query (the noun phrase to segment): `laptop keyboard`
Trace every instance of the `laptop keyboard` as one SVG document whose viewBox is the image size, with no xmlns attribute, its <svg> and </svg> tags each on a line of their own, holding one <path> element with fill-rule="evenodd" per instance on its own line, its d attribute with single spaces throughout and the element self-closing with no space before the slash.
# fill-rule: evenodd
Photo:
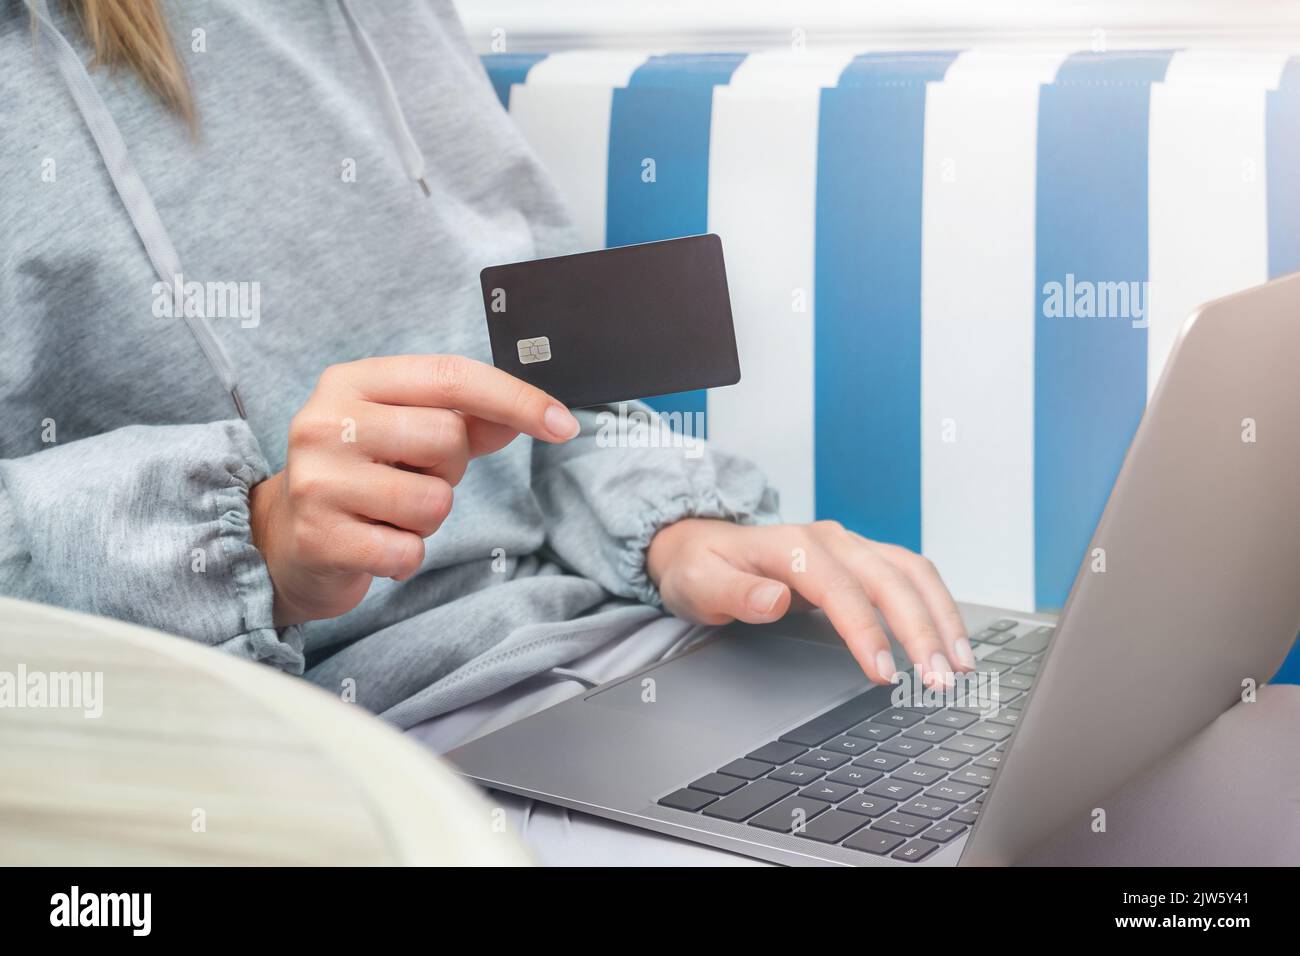
<svg viewBox="0 0 1300 956">
<path fill-rule="evenodd" d="M 997 712 L 986 718 L 978 707 L 894 707 L 888 703 L 893 687 L 874 687 L 658 800 L 659 805 L 879 856 L 917 863 L 965 832 L 978 818 L 986 789 L 992 784 L 1001 757 L 1055 628 L 1002 619 L 970 637 L 980 671 L 998 673 Z"/>
</svg>

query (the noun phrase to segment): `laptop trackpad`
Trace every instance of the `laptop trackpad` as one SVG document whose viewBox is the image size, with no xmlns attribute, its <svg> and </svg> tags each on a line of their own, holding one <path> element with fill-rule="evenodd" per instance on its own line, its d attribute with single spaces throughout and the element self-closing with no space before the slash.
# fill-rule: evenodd
<svg viewBox="0 0 1300 956">
<path fill-rule="evenodd" d="M 853 690 L 865 690 L 872 686 L 844 646 L 810 642 L 764 633 L 757 628 L 738 627 L 680 656 L 587 696 L 589 703 L 701 728 L 728 729 L 744 727 L 755 730 L 784 726 Z"/>
</svg>

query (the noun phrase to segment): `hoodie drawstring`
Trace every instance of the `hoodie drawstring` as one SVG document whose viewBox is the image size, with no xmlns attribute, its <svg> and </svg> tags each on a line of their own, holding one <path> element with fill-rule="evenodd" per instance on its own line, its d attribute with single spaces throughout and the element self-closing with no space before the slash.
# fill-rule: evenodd
<svg viewBox="0 0 1300 956">
<path fill-rule="evenodd" d="M 47 0 L 24 0 L 39 27 L 39 34 L 55 57 L 56 65 L 98 149 L 115 188 L 163 286 L 180 295 L 183 274 L 180 259 L 148 191 L 132 161 L 125 140 L 94 85 L 79 55 L 51 20 Z M 405 172 L 429 197 L 430 191 L 426 183 L 424 159 L 404 117 L 389 75 L 370 39 L 353 14 L 347 0 L 337 0 L 380 102 L 386 125 L 400 155 Z M 206 316 L 188 316 L 181 300 L 173 301 L 173 315 L 181 315 L 222 387 L 227 391 L 241 420 L 247 418 L 233 362 L 215 335 Z"/>
<path fill-rule="evenodd" d="M 173 291 L 181 285 L 179 279 L 183 274 L 179 257 L 153 202 L 131 159 L 123 137 L 94 86 L 78 54 L 51 21 L 46 0 L 25 0 L 39 26 L 41 36 L 54 54 L 59 71 L 99 151 L 112 181 L 163 285 Z M 182 315 L 213 371 L 231 398 L 241 418 L 246 417 L 234 369 L 228 355 L 214 335 L 206 317 L 187 316 L 180 302 L 174 302 L 173 315 Z"/>
<path fill-rule="evenodd" d="M 374 92 L 379 101 L 388 132 L 396 147 L 408 177 L 420 186 L 425 196 L 430 197 L 430 191 L 425 179 L 425 159 L 410 130 L 388 73 L 378 53 L 368 35 L 355 17 L 348 0 L 338 0 L 338 5 L 348 26 L 354 43 L 367 69 Z"/>
</svg>

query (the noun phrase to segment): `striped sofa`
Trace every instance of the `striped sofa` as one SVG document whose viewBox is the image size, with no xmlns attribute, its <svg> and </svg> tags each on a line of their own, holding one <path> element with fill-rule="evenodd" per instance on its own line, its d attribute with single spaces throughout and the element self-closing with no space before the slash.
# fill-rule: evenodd
<svg viewBox="0 0 1300 956">
<path fill-rule="evenodd" d="M 1300 66 L 1283 55 L 1204 51 L 785 51 L 654 55 L 613 51 L 485 55 L 483 61 L 502 102 L 554 176 L 591 248 L 716 231 L 726 253 L 744 379 L 735 387 L 656 400 L 661 409 L 705 412 L 709 441 L 757 460 L 780 490 L 788 520 L 834 517 L 864 534 L 922 550 L 936 562 L 959 598 L 1025 609 L 1061 607 L 1136 426 L 1184 317 L 1199 303 L 1300 268 Z M 1300 653 L 1283 672 L 1300 679 Z"/>
</svg>

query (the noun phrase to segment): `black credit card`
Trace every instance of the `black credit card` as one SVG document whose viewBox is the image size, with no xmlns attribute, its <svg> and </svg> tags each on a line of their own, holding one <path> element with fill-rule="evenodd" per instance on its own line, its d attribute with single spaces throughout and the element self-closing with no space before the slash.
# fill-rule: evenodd
<svg viewBox="0 0 1300 956">
<path fill-rule="evenodd" d="M 480 275 L 494 365 L 544 390 L 568 406 L 576 408 L 738 383 L 740 371 L 721 243 L 718 236 L 710 234 L 484 268 Z"/>
</svg>

